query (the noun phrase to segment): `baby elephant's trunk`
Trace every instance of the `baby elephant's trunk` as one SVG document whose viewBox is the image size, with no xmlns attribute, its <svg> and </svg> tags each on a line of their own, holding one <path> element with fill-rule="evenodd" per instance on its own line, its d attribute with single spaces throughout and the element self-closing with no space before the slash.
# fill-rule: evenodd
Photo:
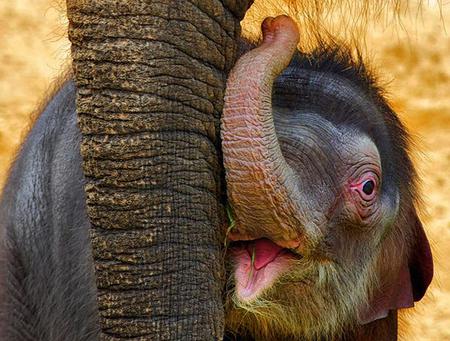
<svg viewBox="0 0 450 341">
<path fill-rule="evenodd" d="M 262 45 L 246 54 L 237 62 L 228 79 L 222 123 L 222 142 L 227 184 L 228 197 L 236 216 L 237 232 L 230 234 L 230 239 L 254 239 L 264 237 L 271 239 L 284 247 L 295 248 L 299 243 L 299 211 L 300 195 L 296 176 L 283 157 L 276 135 L 272 114 L 271 96 L 274 79 L 287 67 L 298 44 L 299 36 L 297 25 L 289 17 L 281 16 L 276 18 L 268 18 L 262 23 L 263 37 Z"/>
</svg>

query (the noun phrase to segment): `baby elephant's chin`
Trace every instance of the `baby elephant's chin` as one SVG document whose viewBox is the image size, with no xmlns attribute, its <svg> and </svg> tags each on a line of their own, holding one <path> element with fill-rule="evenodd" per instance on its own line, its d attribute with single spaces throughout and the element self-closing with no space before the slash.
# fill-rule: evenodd
<svg viewBox="0 0 450 341">
<path fill-rule="evenodd" d="M 249 303 L 257 298 L 263 293 L 265 289 L 270 288 L 277 279 L 284 273 L 289 270 L 295 257 L 292 253 L 287 250 L 280 247 L 269 240 L 265 239 L 260 239 L 248 242 L 239 242 L 230 249 L 230 256 L 232 257 L 234 265 L 234 274 L 236 298 L 243 303 Z"/>
</svg>

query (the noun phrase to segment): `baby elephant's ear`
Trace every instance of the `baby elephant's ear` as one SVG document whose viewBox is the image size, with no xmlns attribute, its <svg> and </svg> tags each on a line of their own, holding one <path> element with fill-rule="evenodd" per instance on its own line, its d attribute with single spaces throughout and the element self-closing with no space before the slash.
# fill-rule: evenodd
<svg viewBox="0 0 450 341">
<path fill-rule="evenodd" d="M 412 285 L 414 301 L 419 301 L 424 296 L 433 276 L 433 263 L 431 249 L 421 222 L 414 210 L 413 216 L 413 220 L 415 224 L 415 242 L 412 249 L 412 252 L 409 258 L 409 269 Z"/>
<path fill-rule="evenodd" d="M 408 257 L 400 268 L 397 276 L 393 276 L 394 280 L 385 282 L 383 274 L 381 280 L 381 287 L 375 292 L 374 296 L 366 309 L 360 313 L 359 320 L 360 324 L 366 324 L 379 319 L 387 317 L 390 310 L 413 307 L 415 302 L 420 300 L 424 295 L 433 277 L 433 263 L 431 249 L 421 222 L 413 208 L 408 222 L 409 226 L 403 227 L 414 230 L 414 238 L 411 247 L 411 251 Z"/>
</svg>

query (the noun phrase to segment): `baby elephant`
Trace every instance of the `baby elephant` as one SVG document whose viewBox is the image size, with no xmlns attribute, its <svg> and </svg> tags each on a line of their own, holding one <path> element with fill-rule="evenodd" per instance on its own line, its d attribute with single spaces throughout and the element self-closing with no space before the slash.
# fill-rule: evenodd
<svg viewBox="0 0 450 341">
<path fill-rule="evenodd" d="M 432 278 L 433 266 L 430 247 L 416 211 L 418 200 L 415 171 L 408 153 L 408 136 L 403 126 L 383 96 L 382 91 L 361 61 L 343 48 L 323 46 L 308 56 L 295 50 L 300 36 L 296 25 L 289 17 L 281 16 L 263 21 L 263 43 L 240 58 L 228 80 L 222 124 L 223 151 L 229 200 L 234 222 L 228 234 L 229 243 L 230 275 L 227 297 L 226 321 L 230 339 L 291 340 L 395 340 L 397 336 L 397 309 L 411 307 L 422 298 Z"/>
</svg>

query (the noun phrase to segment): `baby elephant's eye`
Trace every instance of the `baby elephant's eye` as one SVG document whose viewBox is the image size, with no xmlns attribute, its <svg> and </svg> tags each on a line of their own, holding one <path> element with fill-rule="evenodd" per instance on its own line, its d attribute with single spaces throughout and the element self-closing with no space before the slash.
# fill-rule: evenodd
<svg viewBox="0 0 450 341">
<path fill-rule="evenodd" d="M 355 177 L 350 185 L 350 189 L 351 195 L 350 200 L 358 214 L 361 219 L 366 219 L 376 212 L 379 205 L 377 205 L 377 195 L 380 189 L 380 176 L 374 171 L 369 170 Z"/>
<path fill-rule="evenodd" d="M 377 193 L 378 183 L 378 177 L 376 173 L 369 171 L 360 176 L 358 180 L 355 184 L 351 185 L 351 189 L 356 193 L 357 193 L 358 197 L 362 199 L 366 202 L 373 202 L 373 199 L 375 199 Z"/>
<path fill-rule="evenodd" d="M 371 180 L 367 180 L 363 183 L 362 190 L 366 195 L 371 195 L 373 192 L 375 188 L 375 183 L 374 181 L 370 179 Z"/>
</svg>

